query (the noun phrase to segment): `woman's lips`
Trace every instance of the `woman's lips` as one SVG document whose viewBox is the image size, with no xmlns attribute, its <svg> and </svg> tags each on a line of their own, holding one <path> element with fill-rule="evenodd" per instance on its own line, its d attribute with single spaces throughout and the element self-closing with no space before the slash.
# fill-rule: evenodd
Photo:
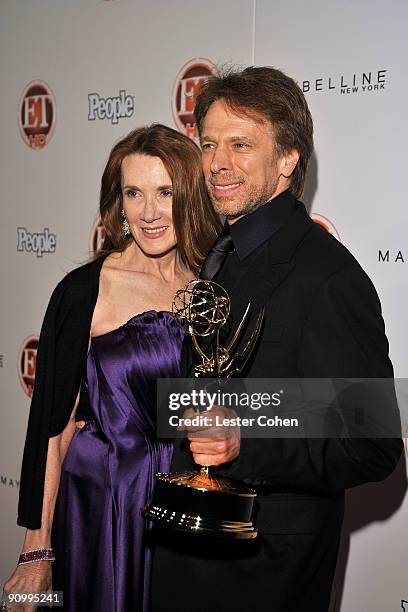
<svg viewBox="0 0 408 612">
<path fill-rule="evenodd" d="M 145 237 L 149 239 L 157 239 L 163 236 L 166 231 L 168 228 L 168 226 L 163 226 L 155 228 L 150 228 L 142 227 L 142 232 Z"/>
</svg>

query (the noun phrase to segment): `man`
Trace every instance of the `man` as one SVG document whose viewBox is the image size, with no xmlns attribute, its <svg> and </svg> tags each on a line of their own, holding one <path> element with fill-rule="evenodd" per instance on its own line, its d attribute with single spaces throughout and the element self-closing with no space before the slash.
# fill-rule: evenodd
<svg viewBox="0 0 408 612">
<path fill-rule="evenodd" d="M 392 377 L 392 371 L 379 301 L 372 283 L 352 255 L 341 244 L 312 221 L 299 201 L 313 144 L 313 124 L 304 96 L 295 82 L 280 71 L 265 67 L 251 68 L 211 78 L 197 97 L 196 116 L 201 140 L 203 172 L 216 211 L 226 216 L 225 229 L 203 266 L 202 277 L 211 278 L 225 287 L 231 298 L 233 322 L 238 322 L 249 300 L 255 313 L 265 304 L 265 323 L 260 340 L 245 374 L 254 378 L 343 378 Z M 344 489 L 384 478 L 392 472 L 403 450 L 399 439 L 241 439 L 237 430 L 222 440 L 199 436 L 202 432 L 188 431 L 189 448 L 179 442 L 174 451 L 172 472 L 192 468 L 191 456 L 199 464 L 220 466 L 218 472 L 257 489 L 256 520 L 260 536 L 251 542 L 235 542 L 156 531 L 157 547 L 153 570 L 153 612 L 176 610 L 180 612 L 229 611 L 326 612 L 328 608 L 344 510 Z"/>
</svg>

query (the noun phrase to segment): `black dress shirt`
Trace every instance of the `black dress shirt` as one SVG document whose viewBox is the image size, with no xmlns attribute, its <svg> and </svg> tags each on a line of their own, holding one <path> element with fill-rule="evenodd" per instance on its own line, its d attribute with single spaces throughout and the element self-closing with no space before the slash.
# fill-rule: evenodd
<svg viewBox="0 0 408 612">
<path fill-rule="evenodd" d="M 296 210 L 296 202 L 289 191 L 285 191 L 262 206 L 252 213 L 248 214 L 229 226 L 230 232 L 234 245 L 234 251 L 226 256 L 225 262 L 216 276 L 215 280 L 230 291 L 244 272 L 258 255 L 260 249 L 286 222 Z"/>
</svg>

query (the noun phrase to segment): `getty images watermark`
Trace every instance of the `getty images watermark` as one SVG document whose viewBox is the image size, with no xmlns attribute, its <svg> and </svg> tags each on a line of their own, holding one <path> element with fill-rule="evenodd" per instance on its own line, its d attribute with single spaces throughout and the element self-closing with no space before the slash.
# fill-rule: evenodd
<svg viewBox="0 0 408 612">
<path fill-rule="evenodd" d="M 253 411 L 281 406 L 283 391 L 272 393 L 265 392 L 261 393 L 255 392 L 251 393 L 231 391 L 224 391 L 219 388 L 215 391 L 211 391 L 211 386 L 204 389 L 193 389 L 189 392 L 176 392 L 170 393 L 168 406 L 170 411 L 179 411 L 178 414 L 169 415 L 168 422 L 171 427 L 248 427 L 299 427 L 299 422 L 297 418 L 287 418 L 276 415 L 272 416 L 264 414 L 253 417 L 240 416 L 236 413 L 232 412 L 232 408 L 248 408 Z M 216 414 L 216 409 L 220 407 L 229 408 L 229 413 Z M 179 412 L 184 409 L 181 415 Z"/>
<path fill-rule="evenodd" d="M 408 379 L 272 379 L 199 379 L 159 379 L 157 385 L 157 435 L 163 438 L 172 438 L 182 434 L 181 430 L 186 427 L 211 428 L 216 436 L 218 427 L 241 427 L 241 437 L 254 438 L 387 438 L 401 437 L 401 432 L 408 431 Z"/>
</svg>

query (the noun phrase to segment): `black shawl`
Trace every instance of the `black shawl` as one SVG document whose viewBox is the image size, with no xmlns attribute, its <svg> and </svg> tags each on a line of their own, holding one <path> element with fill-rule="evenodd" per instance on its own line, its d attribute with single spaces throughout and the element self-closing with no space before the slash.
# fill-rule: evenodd
<svg viewBox="0 0 408 612">
<path fill-rule="evenodd" d="M 86 365 L 90 328 L 94 309 L 98 296 L 100 272 L 105 256 L 101 257 L 68 273 L 55 289 L 52 295 L 44 318 L 39 341 L 34 390 L 31 403 L 22 464 L 17 523 L 30 529 L 40 529 L 41 523 L 45 472 L 49 438 L 60 434 L 67 424 L 76 399 Z M 77 410 L 76 418 L 86 418 L 90 415 L 84 398 Z"/>
</svg>

